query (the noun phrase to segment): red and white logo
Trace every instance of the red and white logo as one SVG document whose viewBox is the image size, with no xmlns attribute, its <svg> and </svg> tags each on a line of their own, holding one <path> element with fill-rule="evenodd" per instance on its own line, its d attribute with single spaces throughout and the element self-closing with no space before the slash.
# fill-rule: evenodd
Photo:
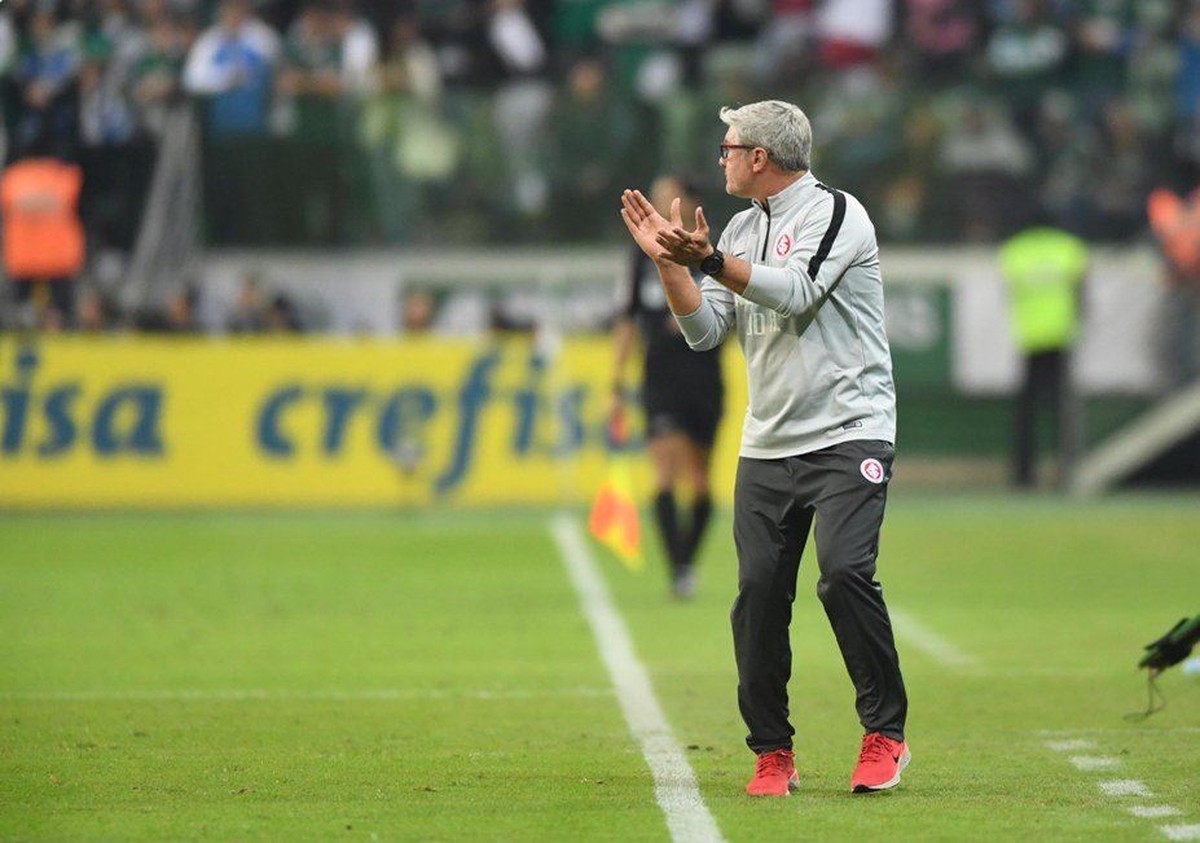
<svg viewBox="0 0 1200 843">
<path fill-rule="evenodd" d="M 775 254 L 781 258 L 787 255 L 790 251 L 792 247 L 792 240 L 788 234 L 783 234 L 777 241 L 775 248 Z"/>
<path fill-rule="evenodd" d="M 885 474 L 884 468 L 878 459 L 868 458 L 861 462 L 860 467 L 860 473 L 866 480 L 874 484 L 879 484 L 883 482 Z"/>
</svg>

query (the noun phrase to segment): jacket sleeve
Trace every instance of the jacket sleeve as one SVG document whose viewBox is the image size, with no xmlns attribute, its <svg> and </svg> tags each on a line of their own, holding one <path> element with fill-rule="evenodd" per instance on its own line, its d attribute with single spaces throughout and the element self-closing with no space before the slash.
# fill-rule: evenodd
<svg viewBox="0 0 1200 843">
<path fill-rule="evenodd" d="M 187 58 L 183 73 L 183 86 L 186 91 L 193 94 L 208 95 L 220 93 L 229 89 L 232 84 L 233 71 L 229 68 L 218 67 L 216 63 L 216 55 L 221 43 L 221 39 L 218 33 L 210 31 L 202 35 L 194 44 Z"/>
<path fill-rule="evenodd" d="M 690 348 L 696 351 L 707 351 L 720 345 L 734 325 L 736 318 L 734 293 L 710 277 L 706 276 L 700 282 L 701 304 L 694 312 L 676 317 L 682 333 Z M 723 251 L 727 249 L 728 227 L 718 241 L 717 248 Z"/>
<path fill-rule="evenodd" d="M 860 207 L 849 207 L 845 193 L 830 190 L 829 201 L 822 203 L 800 223 L 795 235 L 796 243 L 782 268 L 754 263 L 747 288 L 742 294 L 746 299 L 775 311 L 785 317 L 811 315 L 821 306 L 862 252 L 861 226 L 871 224 L 864 218 Z"/>
</svg>

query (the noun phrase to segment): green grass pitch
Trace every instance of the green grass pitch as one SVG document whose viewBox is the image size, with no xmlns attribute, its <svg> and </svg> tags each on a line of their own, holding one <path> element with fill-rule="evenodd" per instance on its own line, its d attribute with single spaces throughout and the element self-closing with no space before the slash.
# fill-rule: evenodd
<svg viewBox="0 0 1200 843">
<path fill-rule="evenodd" d="M 0 515 L 0 840 L 669 840 L 648 767 L 628 728 L 543 513 L 340 514 Z M 1122 719 L 1145 703 L 1144 678 L 1133 668 L 1143 645 L 1179 618 L 1200 611 L 1200 500 L 1193 496 L 1126 496 L 1086 505 L 1045 498 L 903 496 L 895 494 L 884 529 L 880 574 L 890 604 L 972 660 L 951 663 L 903 636 L 898 642 L 910 692 L 909 738 L 915 758 L 897 792 L 864 798 L 846 792 L 859 738 L 851 690 L 815 592 L 815 564 L 803 566 L 793 631 L 796 669 L 791 688 L 802 789 L 790 799 L 752 800 L 741 792 L 754 760 L 742 743 L 728 621 L 736 574 L 727 513 L 718 517 L 705 545 L 699 595 L 687 605 L 669 600 L 655 551 L 645 574 L 630 574 L 593 545 L 593 552 L 721 834 L 733 840 L 1162 840 L 1164 823 L 1200 824 L 1200 680 L 1175 671 L 1162 677 L 1169 707 L 1141 724 Z M 1082 771 L 1048 740 L 1089 739 L 1114 768 Z M 1107 796 L 1098 785 L 1107 779 L 1139 780 L 1154 798 Z M 1168 820 L 1134 817 L 1131 805 L 1172 805 L 1181 812 Z"/>
</svg>

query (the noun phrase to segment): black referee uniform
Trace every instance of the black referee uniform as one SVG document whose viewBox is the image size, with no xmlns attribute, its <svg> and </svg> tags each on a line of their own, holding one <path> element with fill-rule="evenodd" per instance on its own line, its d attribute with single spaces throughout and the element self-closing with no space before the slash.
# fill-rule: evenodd
<svg viewBox="0 0 1200 843">
<path fill-rule="evenodd" d="M 645 349 L 641 396 L 646 418 L 647 439 L 652 439 L 672 433 L 682 433 L 700 448 L 712 449 L 723 408 L 724 392 L 720 366 L 720 346 L 698 353 L 689 348 L 668 305 L 655 265 L 639 248 L 631 250 L 623 314 L 637 325 Z M 686 532 L 678 525 L 674 495 L 670 490 L 660 490 L 655 499 L 655 512 L 675 577 L 690 569 L 712 506 L 708 498 L 694 502 L 691 521 Z"/>
</svg>

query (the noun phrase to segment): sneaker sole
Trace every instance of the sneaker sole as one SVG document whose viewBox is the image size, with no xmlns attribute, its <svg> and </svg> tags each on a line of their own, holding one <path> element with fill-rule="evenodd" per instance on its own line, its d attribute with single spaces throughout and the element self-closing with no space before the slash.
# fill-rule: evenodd
<svg viewBox="0 0 1200 843">
<path fill-rule="evenodd" d="M 911 760 L 911 754 L 906 746 L 904 753 L 898 763 L 896 774 L 886 782 L 875 786 L 871 786 L 863 784 L 855 785 L 852 789 L 852 793 L 873 793 L 891 789 L 898 785 L 901 779 L 901 774 L 908 765 Z"/>
<path fill-rule="evenodd" d="M 798 777 L 789 779 L 787 791 L 781 794 L 769 793 L 751 793 L 747 792 L 748 795 L 756 798 L 781 797 L 786 797 L 799 790 L 800 786 Z"/>
</svg>

